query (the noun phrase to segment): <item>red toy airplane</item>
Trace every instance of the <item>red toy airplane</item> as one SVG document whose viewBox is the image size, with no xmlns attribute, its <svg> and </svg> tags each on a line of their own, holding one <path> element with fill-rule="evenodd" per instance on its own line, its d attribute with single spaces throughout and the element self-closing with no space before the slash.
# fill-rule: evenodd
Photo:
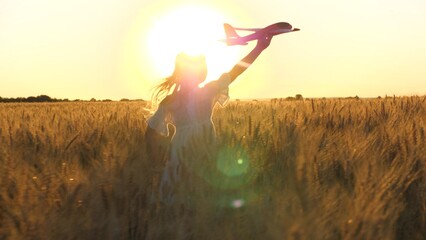
<svg viewBox="0 0 426 240">
<path fill-rule="evenodd" d="M 297 31 L 301 30 L 297 28 L 293 28 L 289 23 L 283 22 L 279 22 L 268 26 L 264 28 L 235 28 L 230 25 L 225 23 L 224 27 L 226 35 L 226 40 L 220 40 L 226 42 L 228 46 L 235 45 L 247 45 L 249 41 L 256 40 L 265 35 L 275 36 L 276 35 Z M 248 31 L 255 31 L 251 34 L 246 36 L 239 36 L 235 30 Z"/>
</svg>

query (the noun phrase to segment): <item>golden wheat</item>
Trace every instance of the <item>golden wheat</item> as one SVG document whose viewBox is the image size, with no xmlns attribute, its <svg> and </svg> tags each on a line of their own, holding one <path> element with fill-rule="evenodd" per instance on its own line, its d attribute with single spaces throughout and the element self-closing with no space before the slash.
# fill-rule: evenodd
<svg viewBox="0 0 426 240">
<path fill-rule="evenodd" d="M 190 218 L 179 207 L 169 208 L 150 203 L 150 196 L 156 187 L 163 163 L 147 158 L 144 134 L 147 114 L 144 102 L 0 104 L 0 239 L 176 239 L 176 226 L 188 220 L 191 224 L 194 239 L 426 239 L 426 97 L 406 97 L 377 99 L 317 99 L 302 101 L 244 101 L 232 102 L 225 108 L 216 109 L 214 120 L 218 134 L 218 159 L 211 164 L 206 164 L 205 171 L 218 173 L 203 176 L 208 183 L 203 191 L 197 199 Z"/>
</svg>

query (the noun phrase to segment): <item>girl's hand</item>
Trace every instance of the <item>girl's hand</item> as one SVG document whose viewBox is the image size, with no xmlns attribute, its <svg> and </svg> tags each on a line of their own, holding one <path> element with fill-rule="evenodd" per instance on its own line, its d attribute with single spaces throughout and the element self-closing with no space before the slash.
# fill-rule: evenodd
<svg viewBox="0 0 426 240">
<path fill-rule="evenodd" d="M 267 48 L 269 46 L 272 39 L 272 36 L 268 35 L 266 35 L 262 36 L 262 37 L 258 39 L 257 43 L 256 48 L 263 50 Z"/>
</svg>

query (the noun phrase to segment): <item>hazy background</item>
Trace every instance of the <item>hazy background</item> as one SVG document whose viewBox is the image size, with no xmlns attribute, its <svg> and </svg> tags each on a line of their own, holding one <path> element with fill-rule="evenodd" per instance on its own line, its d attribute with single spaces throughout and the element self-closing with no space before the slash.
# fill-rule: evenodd
<svg viewBox="0 0 426 240">
<path fill-rule="evenodd" d="M 374 97 L 394 94 L 399 95 L 426 94 L 426 2 L 421 0 L 363 0 L 353 1 L 323 0 L 273 1 L 237 0 L 192 1 L 198 5 L 219 12 L 225 21 L 230 21 L 234 25 L 244 27 L 262 27 L 278 21 L 287 21 L 303 31 L 275 37 L 271 46 L 249 70 L 231 88 L 231 98 L 268 98 L 292 96 L 299 93 L 306 97 L 343 97 L 347 96 Z M 149 98 L 150 88 L 167 73 L 155 70 L 147 40 L 155 22 L 180 5 L 193 3 L 189 1 L 155 1 L 77 0 L 71 1 L 57 0 L 0 0 L 0 97 L 23 97 L 44 94 L 57 98 L 91 99 Z M 253 45 L 237 47 L 239 58 L 249 51 Z M 220 71 L 228 71 L 232 65 L 227 63 L 208 77 L 215 78 Z M 185 26 L 170 26 L 165 32 Z M 171 64 L 175 59 L 170 57 L 164 64 Z M 221 29 L 223 22 L 217 22 L 217 26 Z"/>
</svg>

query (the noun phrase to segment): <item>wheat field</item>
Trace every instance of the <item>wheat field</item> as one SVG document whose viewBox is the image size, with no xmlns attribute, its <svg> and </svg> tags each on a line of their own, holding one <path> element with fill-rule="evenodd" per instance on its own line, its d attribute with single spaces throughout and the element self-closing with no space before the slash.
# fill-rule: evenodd
<svg viewBox="0 0 426 240">
<path fill-rule="evenodd" d="M 181 208 L 158 205 L 149 200 L 156 187 L 163 163 L 148 158 L 145 134 L 147 113 L 144 102 L 19 103 L 0 104 L 0 239 L 179 239 L 182 223 L 188 220 L 194 239 L 426 239 L 426 96 L 374 99 L 316 99 L 301 101 L 286 101 L 278 99 L 267 101 L 232 101 L 224 108 L 216 108 L 214 120 L 218 137 L 217 159 L 205 165 L 205 172 L 218 172 L 211 176 L 201 176 L 199 186 L 201 194 L 197 197 L 189 221 Z"/>
</svg>

